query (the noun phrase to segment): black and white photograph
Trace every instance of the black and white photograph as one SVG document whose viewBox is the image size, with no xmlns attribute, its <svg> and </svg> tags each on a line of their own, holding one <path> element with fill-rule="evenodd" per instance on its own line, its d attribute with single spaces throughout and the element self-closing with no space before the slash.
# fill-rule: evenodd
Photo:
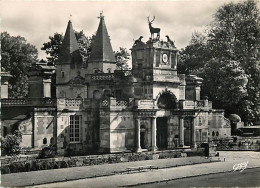
<svg viewBox="0 0 260 188">
<path fill-rule="evenodd" d="M 0 187 L 124 187 L 260 187 L 260 0 L 204 0 L 140 1 L 55 0 L 0 0 L 0 14 L 1 110 L 0 142 L 1 152 L 1 180 Z"/>
</svg>

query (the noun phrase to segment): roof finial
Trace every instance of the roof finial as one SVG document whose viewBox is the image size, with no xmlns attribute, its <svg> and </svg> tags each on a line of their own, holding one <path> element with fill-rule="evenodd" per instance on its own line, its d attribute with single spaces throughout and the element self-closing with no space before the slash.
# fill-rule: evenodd
<svg viewBox="0 0 260 188">
<path fill-rule="evenodd" d="M 69 22 L 70 21 L 71 23 L 72 18 L 72 14 L 70 14 Z"/>
<path fill-rule="evenodd" d="M 103 10 L 100 12 L 100 17 L 99 15 L 98 19 L 104 19 Z"/>
</svg>

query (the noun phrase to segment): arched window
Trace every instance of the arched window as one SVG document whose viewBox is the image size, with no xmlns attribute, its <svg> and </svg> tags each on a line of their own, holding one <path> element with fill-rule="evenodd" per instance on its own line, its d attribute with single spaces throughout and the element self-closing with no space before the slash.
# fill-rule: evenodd
<svg viewBox="0 0 260 188">
<path fill-rule="evenodd" d="M 219 132 L 217 130 L 216 135 L 217 136 L 219 136 Z"/>
<path fill-rule="evenodd" d="M 43 144 L 47 144 L 47 138 L 44 138 L 43 140 Z"/>
<path fill-rule="evenodd" d="M 108 73 L 111 73 L 111 68 L 109 68 L 107 69 Z"/>
<path fill-rule="evenodd" d="M 215 132 L 213 130 L 212 135 L 213 136 L 215 136 Z"/>
</svg>

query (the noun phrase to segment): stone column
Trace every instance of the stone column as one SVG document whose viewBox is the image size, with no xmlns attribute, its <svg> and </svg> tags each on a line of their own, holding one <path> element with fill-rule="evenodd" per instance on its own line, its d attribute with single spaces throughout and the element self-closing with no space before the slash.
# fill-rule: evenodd
<svg viewBox="0 0 260 188">
<path fill-rule="evenodd" d="M 51 113 L 53 113 L 53 145 L 57 147 L 57 131 L 58 127 L 56 126 L 58 126 L 57 119 L 58 113 L 57 109 Z"/>
<path fill-rule="evenodd" d="M 156 134 L 157 130 L 156 121 L 156 117 L 152 117 L 152 151 L 156 151 L 158 148 L 156 144 Z"/>
<path fill-rule="evenodd" d="M 192 133 L 191 137 L 192 143 L 192 148 L 196 148 L 197 147 L 196 142 L 196 136 L 195 121 L 195 117 L 192 118 L 191 129 L 191 135 Z"/>
<path fill-rule="evenodd" d="M 184 146 L 184 117 L 183 116 L 179 116 L 179 146 Z"/>
<path fill-rule="evenodd" d="M 140 144 L 140 118 L 137 118 L 136 121 L 137 121 L 136 124 L 136 152 L 142 152 L 142 150 Z"/>
</svg>

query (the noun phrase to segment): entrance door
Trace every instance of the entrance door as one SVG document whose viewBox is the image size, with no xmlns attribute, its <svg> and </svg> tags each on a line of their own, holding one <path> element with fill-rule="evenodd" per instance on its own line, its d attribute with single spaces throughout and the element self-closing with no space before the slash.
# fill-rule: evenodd
<svg viewBox="0 0 260 188">
<path fill-rule="evenodd" d="M 145 131 L 141 131 L 140 134 L 140 145 L 143 150 L 145 147 Z"/>
<path fill-rule="evenodd" d="M 188 118 L 184 120 L 184 145 L 186 146 L 190 146 L 191 144 L 191 120 L 192 119 Z"/>
<path fill-rule="evenodd" d="M 165 117 L 160 117 L 156 119 L 157 127 L 157 133 L 156 137 L 157 147 L 160 148 L 167 148 L 167 118 Z"/>
</svg>

